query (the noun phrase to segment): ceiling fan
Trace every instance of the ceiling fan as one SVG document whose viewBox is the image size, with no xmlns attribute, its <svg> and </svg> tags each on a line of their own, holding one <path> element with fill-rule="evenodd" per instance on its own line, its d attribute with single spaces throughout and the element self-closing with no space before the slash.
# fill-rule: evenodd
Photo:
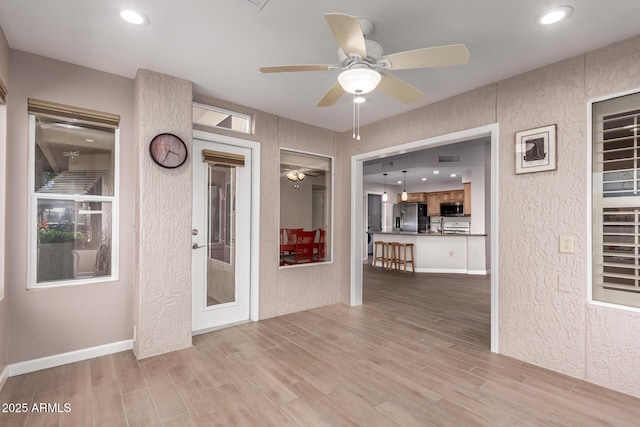
<svg viewBox="0 0 640 427">
<path fill-rule="evenodd" d="M 373 22 L 368 19 L 337 13 L 329 13 L 324 16 L 339 46 L 340 65 L 291 65 L 263 67 L 259 70 L 263 73 L 342 70 L 337 81 L 319 101 L 317 106 L 322 107 L 334 105 L 345 92 L 358 96 L 371 92 L 377 87 L 405 104 L 410 104 L 420 99 L 424 94 L 408 83 L 384 71 L 411 69 L 466 64 L 469 59 L 469 52 L 464 44 L 460 44 L 423 48 L 384 55 L 382 46 L 376 42 L 365 38 L 374 28 Z"/>
</svg>

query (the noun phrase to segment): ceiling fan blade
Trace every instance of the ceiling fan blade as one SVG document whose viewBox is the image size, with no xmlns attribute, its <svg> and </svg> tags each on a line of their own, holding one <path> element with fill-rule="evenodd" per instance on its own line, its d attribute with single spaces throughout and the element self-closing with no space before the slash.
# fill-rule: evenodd
<svg viewBox="0 0 640 427">
<path fill-rule="evenodd" d="M 342 87 L 339 83 L 335 83 L 325 94 L 317 104 L 318 107 L 322 107 L 331 106 L 335 104 L 342 95 L 344 91 Z"/>
<path fill-rule="evenodd" d="M 379 89 L 406 104 L 410 104 L 417 101 L 424 96 L 422 92 L 404 81 L 394 76 L 385 73 L 378 86 Z"/>
<path fill-rule="evenodd" d="M 332 13 L 328 14 L 323 14 L 338 44 L 346 55 L 355 54 L 359 55 L 363 58 L 366 58 L 366 45 L 359 19 L 357 17 L 338 13 Z"/>
<path fill-rule="evenodd" d="M 391 69 L 396 70 L 422 68 L 467 64 L 469 59 L 469 52 L 464 44 L 458 44 L 456 45 L 451 45 L 418 49 L 409 51 L 400 52 L 393 54 L 382 56 L 379 60 L 388 60 L 391 64 Z"/>
<path fill-rule="evenodd" d="M 312 71 L 325 71 L 329 70 L 333 68 L 337 68 L 337 66 L 331 65 L 298 65 L 278 66 L 262 67 L 258 70 L 263 73 L 270 73 L 289 72 Z"/>
</svg>

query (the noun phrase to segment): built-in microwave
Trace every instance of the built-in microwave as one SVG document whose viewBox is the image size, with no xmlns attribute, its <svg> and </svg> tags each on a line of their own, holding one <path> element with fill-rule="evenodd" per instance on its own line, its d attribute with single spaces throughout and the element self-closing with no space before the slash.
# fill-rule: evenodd
<svg viewBox="0 0 640 427">
<path fill-rule="evenodd" d="M 450 203 L 440 203 L 440 216 L 464 216 L 464 204 L 461 202 L 452 202 Z"/>
</svg>

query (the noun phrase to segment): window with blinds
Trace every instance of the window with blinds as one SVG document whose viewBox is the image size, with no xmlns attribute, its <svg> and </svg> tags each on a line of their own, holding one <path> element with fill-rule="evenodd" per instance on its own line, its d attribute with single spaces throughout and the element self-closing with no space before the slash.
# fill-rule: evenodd
<svg viewBox="0 0 640 427">
<path fill-rule="evenodd" d="M 592 103 L 593 184 L 593 300 L 640 307 L 640 93 L 636 93 Z"/>
<path fill-rule="evenodd" d="M 84 284 L 117 280 L 118 166 L 119 116 L 107 113 L 34 99 L 28 99 L 29 127 L 29 188 L 30 192 L 29 263 L 29 288 Z"/>
</svg>

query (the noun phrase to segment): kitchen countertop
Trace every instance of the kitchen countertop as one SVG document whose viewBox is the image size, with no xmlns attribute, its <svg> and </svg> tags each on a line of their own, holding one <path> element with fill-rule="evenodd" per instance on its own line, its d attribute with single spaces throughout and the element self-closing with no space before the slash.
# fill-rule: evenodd
<svg viewBox="0 0 640 427">
<path fill-rule="evenodd" d="M 368 232 L 372 234 L 387 235 L 397 235 L 418 236 L 422 236 L 426 237 L 431 236 L 487 236 L 487 234 L 479 233 L 454 232 L 447 232 L 443 233 L 431 232 L 426 233 L 420 232 L 421 233 L 415 232 L 391 232 L 373 231 L 375 232 Z"/>
</svg>

